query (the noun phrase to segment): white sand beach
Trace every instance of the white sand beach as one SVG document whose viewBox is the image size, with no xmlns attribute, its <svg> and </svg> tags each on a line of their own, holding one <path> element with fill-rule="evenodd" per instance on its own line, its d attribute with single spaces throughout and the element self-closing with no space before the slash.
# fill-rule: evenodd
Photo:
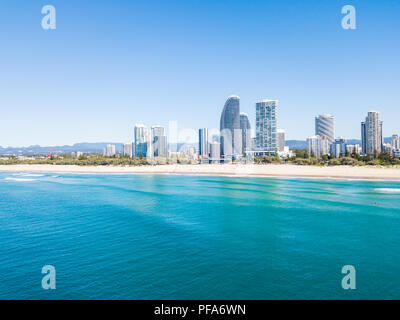
<svg viewBox="0 0 400 320">
<path fill-rule="evenodd" d="M 264 165 L 244 164 L 221 164 L 199 165 L 181 165 L 177 164 L 169 165 L 141 166 L 128 167 L 110 166 L 86 166 L 64 165 L 49 165 L 0 165 L 0 172 L 31 172 L 86 173 L 117 174 L 177 174 L 200 175 L 252 176 L 279 177 L 300 177 L 341 178 L 368 179 L 400 179 L 400 167 L 371 167 L 367 166 L 363 167 L 341 166 L 324 167 L 292 165 L 288 164 L 283 165 L 275 164 Z"/>
</svg>

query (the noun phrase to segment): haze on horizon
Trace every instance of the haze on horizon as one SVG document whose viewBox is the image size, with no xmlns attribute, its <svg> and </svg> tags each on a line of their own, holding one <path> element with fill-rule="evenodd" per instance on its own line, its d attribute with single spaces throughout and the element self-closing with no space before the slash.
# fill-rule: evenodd
<svg viewBox="0 0 400 320">
<path fill-rule="evenodd" d="M 278 126 L 286 131 L 287 139 L 303 140 L 314 134 L 314 116 L 328 113 L 335 116 L 337 136 L 360 139 L 360 124 L 370 109 L 379 110 L 385 137 L 400 132 L 399 84 L 400 28 L 400 2 L 387 0 L 323 1 L 319 0 L 299 1 L 192 1 L 176 0 L 124 1 L 120 0 L 91 2 L 54 0 L 50 3 L 57 9 L 57 30 L 42 30 L 41 25 L 43 0 L 3 0 L 0 4 L 0 35 L 3 47 L 0 52 L 1 88 L 0 146 L 69 145 L 81 142 L 132 142 L 135 123 L 168 125 L 168 121 L 177 119 L 179 129 L 218 128 L 222 109 L 228 96 L 235 94 L 241 97 L 241 111 L 247 113 L 254 129 L 255 101 L 262 99 L 279 99 Z M 344 30 L 341 26 L 341 7 L 352 4 L 357 9 L 357 30 Z"/>
</svg>

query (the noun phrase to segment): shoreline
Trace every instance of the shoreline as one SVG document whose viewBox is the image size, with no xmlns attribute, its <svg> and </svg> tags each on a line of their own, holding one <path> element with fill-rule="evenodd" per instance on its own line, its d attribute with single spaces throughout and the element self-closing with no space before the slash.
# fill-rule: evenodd
<svg viewBox="0 0 400 320">
<path fill-rule="evenodd" d="M 10 172 L 15 173 L 19 172 L 62 173 L 93 174 L 162 174 L 185 175 L 222 176 L 288 178 L 325 178 L 346 179 L 369 180 L 400 180 L 400 167 L 369 167 L 335 166 L 329 167 L 305 166 L 286 164 L 264 164 L 260 165 L 250 164 L 217 164 L 195 165 L 181 165 L 177 164 L 169 165 L 157 165 L 153 166 L 149 165 L 133 167 L 111 166 L 88 166 L 66 165 L 53 165 L 46 164 L 42 165 L 0 165 L 0 172 Z"/>
</svg>

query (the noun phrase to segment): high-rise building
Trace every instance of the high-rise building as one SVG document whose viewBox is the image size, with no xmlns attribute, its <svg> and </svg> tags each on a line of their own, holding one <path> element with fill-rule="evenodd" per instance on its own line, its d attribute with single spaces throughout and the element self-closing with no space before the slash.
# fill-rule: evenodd
<svg viewBox="0 0 400 320">
<path fill-rule="evenodd" d="M 132 144 L 128 143 L 124 143 L 126 144 L 122 144 L 122 152 L 123 156 L 132 157 Z"/>
<path fill-rule="evenodd" d="M 245 154 L 247 150 L 248 151 L 252 150 L 251 143 L 251 127 L 250 122 L 246 113 L 240 113 L 240 127 L 242 135 L 242 154 Z"/>
<path fill-rule="evenodd" d="M 328 155 L 330 152 L 330 144 L 328 138 L 325 136 L 321 136 L 321 154 L 324 155 Z"/>
<path fill-rule="evenodd" d="M 346 150 L 349 155 L 356 154 L 356 155 L 360 155 L 362 151 L 362 149 L 360 145 L 359 144 L 351 145 L 347 144 L 346 146 Z"/>
<path fill-rule="evenodd" d="M 150 132 L 148 128 L 144 125 L 142 124 L 137 124 L 135 125 L 134 134 L 134 153 L 135 157 L 141 157 L 139 156 L 146 157 L 151 157 L 151 149 Z"/>
<path fill-rule="evenodd" d="M 107 144 L 104 150 L 103 151 L 103 156 L 110 157 L 115 155 L 116 153 L 115 145 Z"/>
<path fill-rule="evenodd" d="M 334 139 L 335 134 L 334 127 L 334 118 L 332 115 L 326 114 L 324 115 L 320 115 L 315 118 L 315 135 L 318 135 L 322 137 L 324 136 L 326 137 L 328 142 L 328 146 L 334 142 L 335 138 Z"/>
<path fill-rule="evenodd" d="M 278 129 L 277 132 L 277 147 L 279 152 L 283 152 L 285 147 L 285 130 L 282 129 Z"/>
<path fill-rule="evenodd" d="M 399 136 L 397 134 L 393 134 L 395 135 L 392 135 L 391 139 L 391 143 L 393 150 L 400 150 L 400 145 Z"/>
<path fill-rule="evenodd" d="M 379 119 L 379 112 L 371 110 L 373 111 L 369 111 L 365 121 L 361 123 L 361 127 L 362 147 L 363 153 L 369 155 L 374 155 L 375 151 L 378 154 L 382 152 L 383 147 L 382 130 L 382 123 Z"/>
<path fill-rule="evenodd" d="M 209 154 L 209 150 L 208 133 L 208 129 L 206 128 L 203 128 L 199 129 L 199 155 L 203 158 L 208 158 Z"/>
<path fill-rule="evenodd" d="M 161 126 L 152 126 L 151 129 L 151 142 L 152 140 L 151 146 L 152 156 L 157 157 L 167 157 L 168 155 L 168 146 L 166 132 L 165 127 Z"/>
<path fill-rule="evenodd" d="M 278 100 L 263 100 L 256 103 L 256 146 L 258 151 L 262 151 L 272 153 L 276 153 L 278 149 L 277 146 L 277 106 Z"/>
<path fill-rule="evenodd" d="M 308 138 L 307 139 L 307 150 L 310 157 L 313 157 L 320 158 L 322 153 L 321 142 L 322 144 L 321 136 L 317 135 L 316 135 Z"/>
<path fill-rule="evenodd" d="M 338 138 L 334 140 L 334 141 L 330 146 L 330 153 L 336 158 L 338 158 L 345 155 L 347 148 L 347 144 L 346 140 L 342 137 L 338 137 Z"/>
<path fill-rule="evenodd" d="M 382 151 L 389 154 L 392 154 L 393 150 L 393 148 L 391 144 L 389 143 L 385 143 L 384 142 Z"/>
<path fill-rule="evenodd" d="M 218 163 L 220 160 L 220 143 L 215 141 L 213 141 L 210 145 L 210 159 L 212 163 Z"/>
<path fill-rule="evenodd" d="M 227 100 L 225 104 L 221 115 L 220 124 L 220 134 L 221 152 L 221 156 L 226 160 L 231 160 L 240 157 L 242 154 L 242 136 L 240 130 L 240 98 L 235 95 L 231 95 Z"/>
</svg>

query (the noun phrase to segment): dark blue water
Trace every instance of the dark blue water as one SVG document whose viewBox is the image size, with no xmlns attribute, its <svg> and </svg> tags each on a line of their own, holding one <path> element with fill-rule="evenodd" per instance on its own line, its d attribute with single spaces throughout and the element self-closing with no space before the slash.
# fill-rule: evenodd
<svg viewBox="0 0 400 320">
<path fill-rule="evenodd" d="M 400 299 L 400 182 L 257 178 L 149 175 L 106 175 L 44 174 L 39 176 L 22 174 L 0 173 L 0 299 L 331 299 Z M 344 265 L 353 265 L 356 269 L 357 290 L 344 290 L 341 285 L 342 275 L 341 270 Z M 56 290 L 44 290 L 41 285 L 42 277 L 41 270 L 44 265 L 53 265 L 56 269 Z"/>
</svg>

